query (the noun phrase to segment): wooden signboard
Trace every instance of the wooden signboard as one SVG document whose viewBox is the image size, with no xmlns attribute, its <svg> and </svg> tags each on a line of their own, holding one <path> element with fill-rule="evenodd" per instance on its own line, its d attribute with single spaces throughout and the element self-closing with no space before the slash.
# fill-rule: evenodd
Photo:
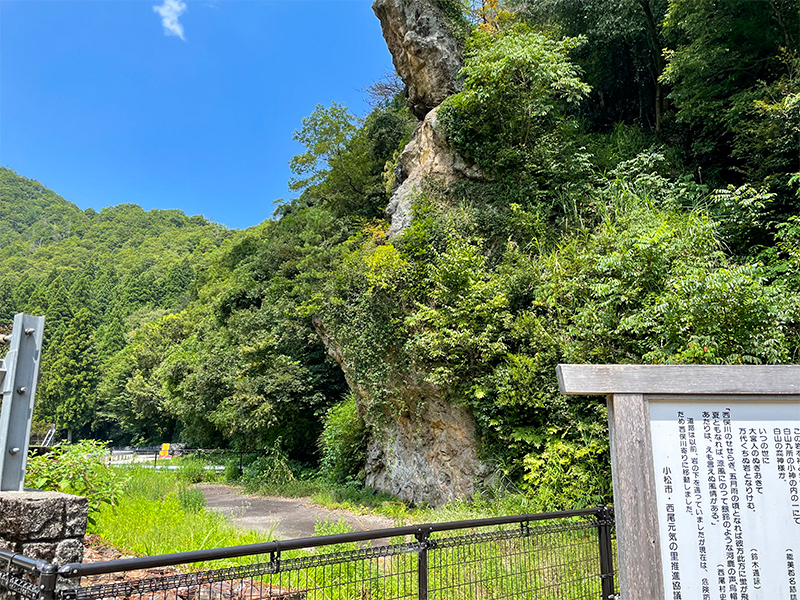
<svg viewBox="0 0 800 600">
<path fill-rule="evenodd" d="M 623 600 L 800 600 L 800 377 L 800 366 L 558 365 L 559 390 L 567 394 L 607 394 L 621 595 Z"/>
</svg>

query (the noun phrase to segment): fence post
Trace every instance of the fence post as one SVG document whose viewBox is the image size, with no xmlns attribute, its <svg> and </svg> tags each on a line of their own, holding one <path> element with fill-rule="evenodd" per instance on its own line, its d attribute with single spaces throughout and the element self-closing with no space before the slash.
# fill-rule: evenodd
<svg viewBox="0 0 800 600">
<path fill-rule="evenodd" d="M 616 599 L 614 581 L 613 558 L 613 549 L 611 535 L 611 525 L 612 519 L 610 511 L 608 507 L 600 504 L 597 508 L 596 517 L 598 521 L 598 537 L 599 555 L 600 561 L 602 600 L 612 600 Z"/>
<path fill-rule="evenodd" d="M 430 529 L 419 528 L 415 536 L 418 542 L 422 543 L 422 547 L 418 553 L 417 557 L 418 577 L 418 600 L 427 600 L 428 596 L 428 558 L 427 554 L 428 546 L 428 539 L 430 535 Z"/>
<path fill-rule="evenodd" d="M 40 593 L 39 598 L 41 600 L 54 600 L 58 568 L 53 564 L 47 564 L 44 569 L 41 570 L 39 576 L 39 589 Z"/>
</svg>

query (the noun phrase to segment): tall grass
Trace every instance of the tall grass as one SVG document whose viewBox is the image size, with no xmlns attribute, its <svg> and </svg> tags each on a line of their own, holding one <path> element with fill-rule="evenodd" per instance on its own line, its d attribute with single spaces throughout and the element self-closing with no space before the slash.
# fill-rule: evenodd
<svg viewBox="0 0 800 600">
<path fill-rule="evenodd" d="M 151 555 L 256 543 L 267 541 L 272 537 L 268 534 L 241 531 L 230 525 L 222 515 L 204 508 L 204 499 L 201 491 L 190 487 L 173 472 L 160 472 L 140 467 L 126 469 L 129 478 L 116 506 L 103 505 L 91 530 L 113 544 L 134 553 Z"/>
<path fill-rule="evenodd" d="M 525 537 L 470 539 L 450 545 L 447 539 L 480 532 L 472 530 L 433 535 L 444 544 L 433 543 L 429 560 L 429 585 L 454 599 L 482 597 L 514 597 L 541 600 L 573 600 L 599 596 L 599 580 L 596 569 L 596 531 L 592 528 Z M 205 509 L 202 493 L 190 485 L 175 472 L 159 472 L 141 467 L 124 470 L 128 477 L 122 497 L 116 507 L 104 506 L 93 530 L 108 541 L 133 553 L 150 555 L 264 542 L 271 536 L 237 531 L 221 516 Z M 322 557 L 317 565 L 260 577 L 253 583 L 274 590 L 299 590 L 310 600 L 349 600 L 360 598 L 406 597 L 416 586 L 417 557 L 415 552 L 396 555 L 358 555 L 359 544 L 349 543 L 322 548 L 315 551 L 301 550 L 283 553 L 283 560 L 333 553 L 337 557 L 332 560 Z M 477 495 L 469 502 L 459 501 L 437 509 L 410 508 L 380 496 L 368 498 L 357 494 L 345 494 L 347 503 L 367 502 L 374 512 L 383 512 L 392 503 L 400 521 L 445 521 L 486 516 L 528 512 L 525 498 L 515 493 L 502 496 Z M 269 557 L 258 555 L 182 566 L 182 570 L 210 569 L 268 561 Z M 318 536 L 351 531 L 345 520 L 318 522 L 315 531 Z M 409 538 L 394 538 L 391 543 L 413 541 Z M 499 528 L 491 527 L 479 531 L 488 534 Z"/>
</svg>

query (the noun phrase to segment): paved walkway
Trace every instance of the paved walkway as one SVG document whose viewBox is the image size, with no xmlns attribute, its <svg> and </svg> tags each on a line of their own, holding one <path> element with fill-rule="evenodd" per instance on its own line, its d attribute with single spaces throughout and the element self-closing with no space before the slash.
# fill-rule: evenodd
<svg viewBox="0 0 800 600">
<path fill-rule="evenodd" d="M 307 498 L 272 498 L 243 494 L 239 488 L 222 485 L 203 484 L 196 487 L 202 490 L 206 499 L 206 507 L 219 512 L 229 518 L 234 525 L 241 528 L 267 533 L 272 532 L 272 539 L 283 540 L 315 536 L 315 523 L 327 520 L 337 521 L 343 517 L 354 531 L 359 531 L 395 527 L 393 520 L 386 517 L 374 515 L 359 515 L 343 510 L 330 510 L 313 503 Z"/>
</svg>

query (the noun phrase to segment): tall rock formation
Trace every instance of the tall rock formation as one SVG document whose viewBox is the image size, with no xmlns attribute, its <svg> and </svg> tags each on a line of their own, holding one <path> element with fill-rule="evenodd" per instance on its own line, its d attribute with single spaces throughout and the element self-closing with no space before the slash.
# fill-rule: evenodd
<svg viewBox="0 0 800 600">
<path fill-rule="evenodd" d="M 395 173 L 395 188 L 386 211 L 391 220 L 388 237 L 396 236 L 409 226 L 413 217 L 411 208 L 424 178 L 430 176 L 437 177 L 450 185 L 461 178 L 480 178 L 480 170 L 468 165 L 461 157 L 451 150 L 438 123 L 435 109 L 447 96 L 463 89 L 463 83 L 459 76 L 463 63 L 459 45 L 451 30 L 451 25 L 443 11 L 431 0 L 374 0 L 373 9 L 380 20 L 385 40 L 392 55 L 396 70 L 406 85 L 409 105 L 416 116 L 422 120 L 400 157 Z"/>
<path fill-rule="evenodd" d="M 411 502 L 441 505 L 457 498 L 470 497 L 475 491 L 475 484 L 491 475 L 490 469 L 479 460 L 475 442 L 475 423 L 469 411 L 462 407 L 453 405 L 444 399 L 444 390 L 423 380 L 420 374 L 396 372 L 386 386 L 389 397 L 383 401 L 384 410 L 371 425 L 372 436 L 368 443 L 365 471 L 367 485 Z M 328 353 L 341 367 L 351 389 L 356 396 L 360 413 L 367 417 L 366 407 L 375 403 L 368 390 L 358 385 L 352 376 L 352 365 L 348 364 L 340 346 L 327 330 L 319 318 L 314 318 L 313 324 Z"/>
<path fill-rule="evenodd" d="M 452 34 L 449 21 L 443 11 L 431 0 L 374 0 L 373 10 L 381 23 L 384 38 L 392 55 L 395 68 L 407 87 L 408 101 L 413 113 L 421 120 L 432 109 L 437 106 L 449 95 L 462 89 L 463 85 L 459 77 L 459 72 L 462 67 L 462 59 L 458 42 Z"/>
<path fill-rule="evenodd" d="M 357 397 L 360 411 L 370 423 L 372 434 L 367 451 L 366 484 L 412 502 L 437 505 L 474 494 L 476 482 L 486 479 L 491 471 L 479 460 L 475 439 L 475 422 L 469 410 L 446 401 L 446 391 L 426 381 L 423 374 L 397 369 L 389 376 L 384 386 L 386 397 L 380 400 L 381 410 L 375 411 L 377 400 L 353 378 L 354 366 L 348 363 L 341 346 L 319 319 L 315 318 L 313 323 L 330 356 L 340 365 L 351 389 Z M 436 107 L 449 95 L 463 89 L 459 74 L 462 64 L 459 46 L 451 31 L 448 19 L 433 0 L 374 0 L 373 9 L 379 19 L 397 71 L 406 85 L 409 103 L 414 113 L 421 121 L 401 155 L 395 173 L 395 189 L 387 211 L 392 220 L 389 236 L 398 235 L 411 224 L 413 203 L 426 177 L 437 177 L 449 185 L 459 179 L 480 177 L 480 172 L 451 150 L 437 120 Z"/>
</svg>

